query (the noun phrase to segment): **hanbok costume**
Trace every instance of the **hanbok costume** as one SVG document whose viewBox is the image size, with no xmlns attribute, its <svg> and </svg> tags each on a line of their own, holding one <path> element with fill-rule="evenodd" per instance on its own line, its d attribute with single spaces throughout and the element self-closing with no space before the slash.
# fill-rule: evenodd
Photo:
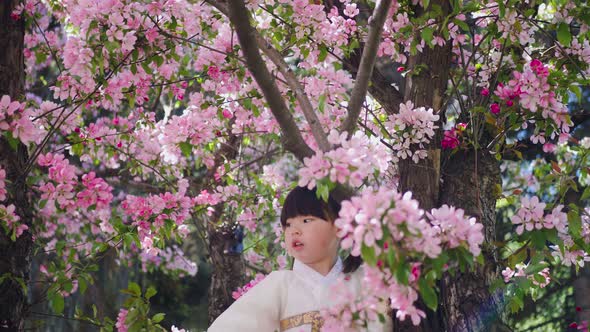
<svg viewBox="0 0 590 332">
<path fill-rule="evenodd" d="M 342 272 L 342 262 L 339 257 L 336 263 L 329 273 L 324 276 L 305 264 L 295 260 L 293 270 L 274 271 L 243 295 L 215 320 L 207 332 L 229 332 L 233 331 L 246 332 L 319 332 L 323 322 L 319 311 L 335 305 L 330 287 L 335 285 L 337 281 L 345 276 Z M 346 277 L 345 286 L 350 288 L 350 293 L 356 296 L 361 293 L 363 273 L 358 270 Z M 385 323 L 371 322 L 367 330 L 373 332 L 391 331 L 391 322 L 389 318 Z"/>
</svg>

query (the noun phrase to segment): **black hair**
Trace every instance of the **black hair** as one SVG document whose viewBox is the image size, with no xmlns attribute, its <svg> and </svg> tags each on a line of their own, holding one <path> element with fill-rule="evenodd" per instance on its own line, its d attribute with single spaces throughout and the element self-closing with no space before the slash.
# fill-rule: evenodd
<svg viewBox="0 0 590 332">
<path fill-rule="evenodd" d="M 311 190 L 306 187 L 298 186 L 291 190 L 285 199 L 281 213 L 280 220 L 282 227 L 285 228 L 287 219 L 299 216 L 312 216 L 320 218 L 332 223 L 336 220 L 341 207 L 339 203 L 330 195 L 327 202 L 318 197 L 315 188 Z M 349 255 L 343 262 L 343 273 L 350 273 L 356 271 L 362 262 L 362 257 Z"/>
</svg>

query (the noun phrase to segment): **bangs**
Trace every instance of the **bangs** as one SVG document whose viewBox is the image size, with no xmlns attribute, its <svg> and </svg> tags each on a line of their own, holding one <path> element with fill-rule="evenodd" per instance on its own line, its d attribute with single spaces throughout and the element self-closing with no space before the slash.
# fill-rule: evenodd
<svg viewBox="0 0 590 332">
<path fill-rule="evenodd" d="M 287 196 L 283 205 L 280 221 L 282 226 L 285 227 L 287 219 L 299 216 L 305 216 L 307 215 L 317 217 L 328 221 L 333 222 L 336 218 L 340 209 L 340 204 L 330 197 L 329 198 L 327 203 L 317 197 L 316 190 L 310 190 L 305 187 L 300 187 L 298 186 L 291 191 Z"/>
</svg>

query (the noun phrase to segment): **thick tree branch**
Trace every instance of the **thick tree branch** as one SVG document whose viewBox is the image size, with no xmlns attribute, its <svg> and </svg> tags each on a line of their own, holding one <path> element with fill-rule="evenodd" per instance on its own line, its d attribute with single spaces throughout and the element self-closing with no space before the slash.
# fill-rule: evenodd
<svg viewBox="0 0 590 332">
<path fill-rule="evenodd" d="M 368 91 L 383 107 L 387 114 L 394 114 L 398 113 L 400 104 L 404 99 L 403 93 L 404 81 L 400 74 L 394 73 L 395 78 L 388 75 L 383 74 L 379 69 L 379 62 L 383 68 L 393 69 L 395 65 L 392 60 L 384 58 L 380 58 L 371 74 L 371 80 Z M 341 61 L 345 69 L 349 71 L 355 79 L 357 75 L 360 65 L 362 53 L 365 45 L 362 41 L 359 47 L 354 50 L 350 55 L 342 58 L 332 53 L 332 55 Z M 358 26 L 366 25 L 366 16 L 361 14 L 365 12 L 370 12 L 370 8 L 364 3 L 357 3 L 361 13 L 354 18 Z M 342 2 L 324 1 L 324 7 L 327 14 L 334 5 L 338 9 L 339 13 L 343 14 L 345 8 Z M 399 88 L 394 87 L 393 84 L 397 84 Z"/>
<path fill-rule="evenodd" d="M 258 33 L 256 33 L 256 39 L 260 48 L 265 54 L 276 66 L 279 71 L 283 76 L 295 95 L 296 98 L 306 119 L 309 124 L 313 135 L 321 150 L 326 151 L 330 150 L 331 146 L 323 129 L 317 115 L 314 111 L 309 99 L 304 91 L 303 87 L 281 55 L 275 48 Z"/>
<path fill-rule="evenodd" d="M 350 139 L 356 128 L 356 123 L 360 113 L 362 105 L 365 99 L 370 78 L 375 64 L 378 47 L 379 46 L 384 23 L 391 4 L 391 0 L 383 0 L 378 3 L 375 9 L 372 17 L 369 21 L 369 34 L 363 50 L 359 68 L 356 79 L 348 106 L 348 115 L 341 128 L 341 131 L 347 131 Z"/>
<path fill-rule="evenodd" d="M 273 78 L 265 64 L 261 56 L 256 39 L 256 32 L 250 23 L 248 11 L 243 1 L 228 1 L 228 11 L 230 20 L 234 27 L 240 44 L 245 57 L 248 68 L 251 73 L 260 87 L 269 105 L 270 109 L 280 126 L 282 133 L 282 142 L 286 149 L 294 154 L 298 159 L 303 160 L 303 158 L 312 156 L 314 152 L 304 141 L 300 131 L 291 114 Z"/>
<path fill-rule="evenodd" d="M 256 29 L 252 28 L 255 34 L 255 37 L 259 47 L 266 56 L 272 61 L 283 76 L 285 80 L 292 90 L 300 106 L 309 125 L 313 135 L 318 145 L 322 151 L 328 151 L 331 147 L 317 115 L 314 111 L 309 99 L 304 91 L 303 87 L 285 61 L 283 57 Z M 211 4 L 222 13 L 229 17 L 229 13 L 227 8 L 221 4 L 210 1 L 209 3 Z"/>
</svg>

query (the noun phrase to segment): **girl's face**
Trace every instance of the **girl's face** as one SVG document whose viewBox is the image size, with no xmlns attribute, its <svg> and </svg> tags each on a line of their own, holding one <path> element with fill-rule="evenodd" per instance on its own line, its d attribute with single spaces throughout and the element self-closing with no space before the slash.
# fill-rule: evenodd
<svg viewBox="0 0 590 332">
<path fill-rule="evenodd" d="M 324 275 L 328 273 L 334 264 L 338 250 L 339 244 L 339 239 L 337 236 L 337 229 L 334 224 L 324 219 L 313 216 L 297 216 L 286 220 L 285 227 L 285 240 L 288 253 L 296 259 L 305 264 L 313 268 Z"/>
</svg>

